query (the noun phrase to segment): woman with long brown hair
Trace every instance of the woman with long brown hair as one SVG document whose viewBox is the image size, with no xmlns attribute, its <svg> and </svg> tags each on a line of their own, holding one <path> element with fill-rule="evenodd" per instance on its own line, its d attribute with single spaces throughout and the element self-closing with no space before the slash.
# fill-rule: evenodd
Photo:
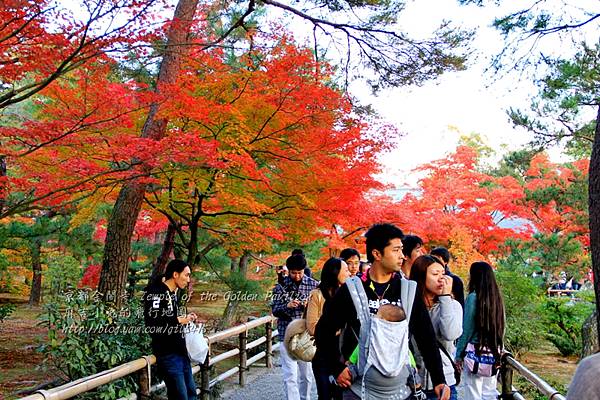
<svg viewBox="0 0 600 400">
<path fill-rule="evenodd" d="M 468 289 L 469 293 L 466 299 L 463 328 L 463 333 L 457 343 L 456 360 L 464 363 L 463 378 L 465 386 L 464 400 L 479 400 L 496 399 L 498 394 L 496 388 L 496 377 L 495 363 L 498 365 L 503 347 L 503 340 L 505 329 L 505 312 L 502 295 L 496 281 L 493 268 L 487 262 L 479 261 L 471 265 Z M 486 374 L 486 368 L 491 372 Z"/>
</svg>

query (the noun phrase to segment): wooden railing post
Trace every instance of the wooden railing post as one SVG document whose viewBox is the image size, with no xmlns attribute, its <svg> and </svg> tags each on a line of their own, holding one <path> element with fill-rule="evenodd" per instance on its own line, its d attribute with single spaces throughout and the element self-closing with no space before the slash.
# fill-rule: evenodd
<svg viewBox="0 0 600 400">
<path fill-rule="evenodd" d="M 508 364 L 507 359 L 508 357 L 512 357 L 512 353 L 506 352 L 501 355 L 501 362 L 499 374 L 500 374 L 502 392 L 500 398 L 504 400 L 514 400 L 514 394 L 512 381 L 513 377 L 513 371 Z"/>
<path fill-rule="evenodd" d="M 144 399 L 149 398 L 150 394 L 151 382 L 151 369 L 148 355 L 143 357 L 146 361 L 146 367 L 142 369 L 138 372 L 139 394 L 139 398 Z"/>
<path fill-rule="evenodd" d="M 210 358 L 211 354 L 210 345 L 209 343 L 209 350 L 205 360 L 201 365 L 201 371 L 200 369 L 201 377 L 201 383 L 200 400 L 209 400 L 210 394 L 210 373 L 209 375 L 210 367 Z"/>
<path fill-rule="evenodd" d="M 273 323 L 274 322 L 270 321 L 266 323 L 266 353 L 265 360 L 266 366 L 267 368 L 271 368 L 273 367 L 272 356 L 273 356 L 272 352 L 273 342 Z"/>
<path fill-rule="evenodd" d="M 247 341 L 247 330 L 239 334 L 239 351 L 240 349 L 239 358 L 239 386 L 245 386 L 247 367 L 247 347 L 246 349 Z"/>
</svg>

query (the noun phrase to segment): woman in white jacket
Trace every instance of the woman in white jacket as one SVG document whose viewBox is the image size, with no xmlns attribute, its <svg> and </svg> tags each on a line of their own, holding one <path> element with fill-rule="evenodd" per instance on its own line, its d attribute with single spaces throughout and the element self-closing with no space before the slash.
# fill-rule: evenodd
<svg viewBox="0 0 600 400">
<path fill-rule="evenodd" d="M 438 344 L 433 344 L 440 347 L 440 356 L 442 360 L 446 383 L 451 387 L 451 395 L 450 400 L 457 400 L 455 369 L 453 357 L 455 353 L 454 341 L 462 335 L 462 322 L 463 312 L 460 303 L 452 298 L 452 277 L 445 274 L 445 269 L 436 258 L 429 255 L 422 255 L 415 260 L 411 268 L 410 279 L 417 282 L 417 296 L 421 296 L 428 309 L 436 335 Z M 421 368 L 420 373 L 422 380 L 422 385 L 428 399 L 437 399 L 428 373 L 425 368 Z"/>
</svg>

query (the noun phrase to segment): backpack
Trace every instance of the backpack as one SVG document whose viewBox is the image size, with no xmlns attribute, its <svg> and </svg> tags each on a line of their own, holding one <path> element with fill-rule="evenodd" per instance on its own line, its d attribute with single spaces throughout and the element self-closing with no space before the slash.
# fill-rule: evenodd
<svg viewBox="0 0 600 400">
<path fill-rule="evenodd" d="M 361 280 L 357 277 L 351 277 L 345 281 L 348 288 L 361 325 L 359 336 L 358 376 L 364 378 L 369 368 L 374 367 L 383 375 L 389 377 L 396 377 L 404 373 L 408 378 L 411 374 L 409 362 L 409 348 L 408 343 L 409 333 L 408 328 L 416 291 L 416 282 L 403 279 L 401 281 L 401 302 L 406 314 L 406 319 L 400 322 L 391 322 L 371 316 L 368 305 L 368 299 Z M 403 388 L 399 388 L 399 392 L 406 398 L 411 394 L 411 389 L 407 386 Z M 363 379 L 362 384 L 362 398 L 365 399 L 365 383 Z"/>
</svg>

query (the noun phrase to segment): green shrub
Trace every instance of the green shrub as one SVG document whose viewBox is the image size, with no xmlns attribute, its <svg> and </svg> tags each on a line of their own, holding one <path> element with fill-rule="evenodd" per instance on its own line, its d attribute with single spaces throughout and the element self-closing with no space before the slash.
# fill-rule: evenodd
<svg viewBox="0 0 600 400">
<path fill-rule="evenodd" d="M 506 320 L 505 347 L 517 358 L 533 349 L 538 342 L 539 332 L 543 332 L 542 321 L 539 310 L 543 302 L 543 293 L 534 280 L 525 276 L 521 273 L 505 269 L 500 268 L 495 275 L 502 292 L 505 306 Z"/>
<path fill-rule="evenodd" d="M 61 296 L 65 291 L 75 289 L 82 276 L 82 268 L 80 262 L 71 256 L 58 256 L 50 258 L 47 262 L 48 266 L 46 274 L 46 282 L 49 287 L 50 291 L 52 297 Z"/>
<path fill-rule="evenodd" d="M 0 252 L 0 293 L 14 293 L 14 288 L 12 283 L 13 277 L 8 269 L 9 263 L 8 259 L 4 253 Z M 0 243 L 2 243 L 1 231 L 0 233 Z"/>
<path fill-rule="evenodd" d="M 16 308 L 17 307 L 13 304 L 9 303 L 5 304 L 1 304 L 0 307 L 0 323 L 4 321 L 8 316 L 13 313 Z"/>
<path fill-rule="evenodd" d="M 143 309 L 139 301 L 135 299 L 129 300 L 121 310 L 116 310 L 99 301 L 99 297 L 93 291 L 80 290 L 65 293 L 54 302 L 47 304 L 41 320 L 48 328 L 48 341 L 42 348 L 48 362 L 53 363 L 70 381 L 106 370 L 151 353 L 149 336 L 143 331 Z M 81 398 L 100 399 L 115 399 L 136 391 L 137 387 L 133 377 L 126 377 L 110 384 L 101 386 L 95 391 L 85 395 Z"/>
<path fill-rule="evenodd" d="M 560 298 L 547 298 L 543 308 L 547 339 L 552 342 L 562 355 L 567 356 L 574 354 L 580 354 L 582 343 L 581 332 L 582 326 L 586 318 L 593 312 L 594 304 L 580 299 Z"/>
</svg>

